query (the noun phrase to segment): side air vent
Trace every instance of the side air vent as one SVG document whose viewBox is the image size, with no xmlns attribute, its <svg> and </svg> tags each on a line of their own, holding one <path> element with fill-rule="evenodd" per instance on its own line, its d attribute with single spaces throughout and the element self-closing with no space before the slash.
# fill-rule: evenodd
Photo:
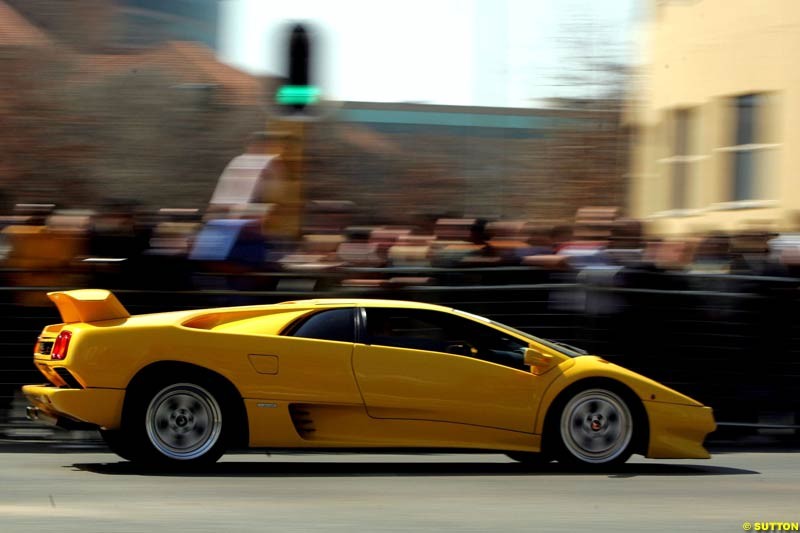
<svg viewBox="0 0 800 533">
<path fill-rule="evenodd" d="M 66 383 L 66 387 L 61 388 L 67 388 L 82 389 L 84 388 L 70 372 L 66 368 L 60 367 L 56 367 L 54 370 L 62 380 Z"/>
<path fill-rule="evenodd" d="M 308 407 L 300 404 L 292 404 L 289 408 L 291 418 L 294 426 L 299 436 L 304 439 L 312 438 L 313 434 L 315 431 L 313 420 Z"/>
</svg>

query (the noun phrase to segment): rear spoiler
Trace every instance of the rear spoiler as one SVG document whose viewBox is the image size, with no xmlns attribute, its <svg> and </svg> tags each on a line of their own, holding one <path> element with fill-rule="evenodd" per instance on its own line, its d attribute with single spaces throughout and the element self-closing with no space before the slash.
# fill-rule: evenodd
<svg viewBox="0 0 800 533">
<path fill-rule="evenodd" d="M 110 291 L 99 289 L 83 289 L 79 290 L 50 292 L 46 295 L 54 302 L 58 309 L 64 323 L 87 322 L 94 322 L 117 319 L 124 319 L 130 317 L 129 313 Z"/>
</svg>

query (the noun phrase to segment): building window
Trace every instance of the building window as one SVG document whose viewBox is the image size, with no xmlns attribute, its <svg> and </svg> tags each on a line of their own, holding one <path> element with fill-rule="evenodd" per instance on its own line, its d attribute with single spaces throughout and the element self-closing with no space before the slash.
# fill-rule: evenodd
<svg viewBox="0 0 800 533">
<path fill-rule="evenodd" d="M 763 96 L 756 94 L 742 95 L 735 98 L 735 145 L 731 147 L 732 183 L 732 201 L 752 200 L 757 198 L 756 181 L 758 177 L 757 158 L 760 150 L 764 146 L 757 143 L 757 118 L 763 107 Z"/>
<path fill-rule="evenodd" d="M 690 167 L 692 160 L 690 154 L 691 149 L 690 128 L 691 111 L 687 109 L 675 110 L 674 119 L 673 159 L 671 167 L 672 183 L 672 209 L 684 209 L 688 207 L 688 179 Z"/>
<path fill-rule="evenodd" d="M 665 166 L 665 174 L 668 185 L 666 196 L 667 209 L 671 212 L 680 212 L 689 208 L 692 185 L 692 177 L 697 174 L 697 164 L 706 157 L 697 155 L 695 143 L 696 112 L 695 108 L 682 108 L 671 111 L 667 122 L 667 143 L 669 156 L 657 161 Z"/>
</svg>

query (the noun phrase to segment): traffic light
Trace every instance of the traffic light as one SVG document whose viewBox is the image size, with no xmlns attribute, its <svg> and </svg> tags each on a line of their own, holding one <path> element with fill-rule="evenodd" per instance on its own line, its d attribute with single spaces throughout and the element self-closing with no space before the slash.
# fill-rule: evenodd
<svg viewBox="0 0 800 533">
<path fill-rule="evenodd" d="M 312 84 L 311 72 L 312 60 L 312 41 L 308 32 L 302 24 L 295 24 L 288 36 L 287 58 L 288 62 L 288 71 L 287 82 L 278 91 L 276 97 L 277 103 L 297 111 L 301 111 L 308 105 L 318 102 L 320 89 Z"/>
</svg>

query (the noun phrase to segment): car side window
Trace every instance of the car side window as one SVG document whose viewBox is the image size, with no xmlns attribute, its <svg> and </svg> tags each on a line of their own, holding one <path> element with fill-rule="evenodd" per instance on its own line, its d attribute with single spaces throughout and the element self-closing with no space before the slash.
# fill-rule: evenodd
<svg viewBox="0 0 800 533">
<path fill-rule="evenodd" d="M 284 335 L 289 336 L 354 343 L 355 339 L 354 309 L 350 308 L 325 310 L 315 313 L 310 316 L 302 318 L 297 322 L 288 328 Z"/>
<path fill-rule="evenodd" d="M 529 370 L 524 364 L 524 355 L 527 343 L 493 328 L 468 319 L 437 311 L 411 309 L 367 308 L 367 323 L 366 328 L 367 340 L 370 344 L 394 347 L 447 353 L 469 357 L 499 364 L 521 370 Z"/>
</svg>

